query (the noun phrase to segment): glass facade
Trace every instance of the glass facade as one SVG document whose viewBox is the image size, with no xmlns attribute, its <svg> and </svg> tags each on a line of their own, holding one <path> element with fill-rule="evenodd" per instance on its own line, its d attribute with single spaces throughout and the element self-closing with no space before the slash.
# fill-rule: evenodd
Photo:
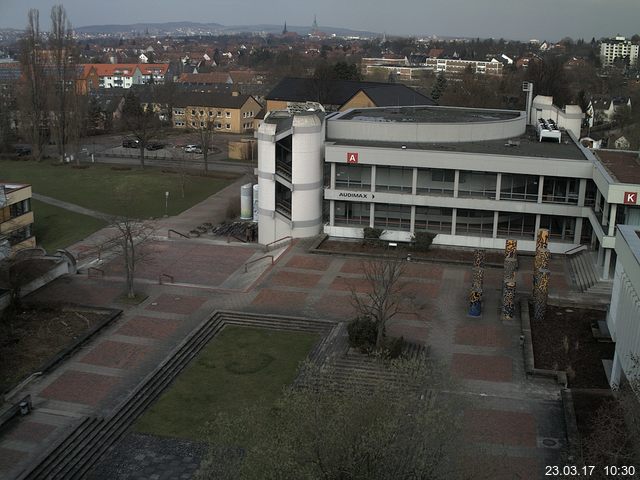
<svg viewBox="0 0 640 480">
<path fill-rule="evenodd" d="M 454 193 L 455 170 L 431 169 L 418 168 L 417 177 L 417 194 L 426 194 L 450 196 L 452 197 Z"/>
<path fill-rule="evenodd" d="M 524 201 L 537 202 L 538 198 L 538 193 L 539 177 L 532 175 L 508 174 L 503 174 L 501 177 L 501 189 L 500 198 L 503 200 L 519 200 Z"/>
<path fill-rule="evenodd" d="M 495 199 L 496 193 L 496 188 L 497 174 L 495 173 L 472 171 L 460 171 L 459 176 L 458 196 L 461 197 L 487 198 L 491 199 Z"/>
<path fill-rule="evenodd" d="M 562 203 L 574 205 L 578 205 L 578 196 L 579 180 L 574 178 L 556 177 L 544 177 L 542 202 L 547 203 Z"/>
<path fill-rule="evenodd" d="M 408 231 L 410 230 L 411 212 L 411 207 L 407 205 L 381 204 L 375 204 L 374 213 L 374 227 L 392 230 L 403 230 Z"/>
<path fill-rule="evenodd" d="M 451 234 L 452 218 L 452 208 L 426 207 L 416 206 L 415 223 L 415 230 L 441 232 L 447 234 Z"/>
<path fill-rule="evenodd" d="M 551 238 L 564 241 L 571 242 L 573 241 L 575 229 L 575 218 L 571 217 L 550 215 L 540 215 L 540 228 L 545 228 L 549 230 L 549 234 Z"/>
<path fill-rule="evenodd" d="M 334 204 L 335 208 L 334 212 L 335 224 L 337 225 L 350 226 L 354 225 L 361 226 L 368 226 L 370 222 L 370 203 L 336 201 Z"/>
<path fill-rule="evenodd" d="M 413 168 L 403 167 L 384 167 L 378 166 L 376 169 L 376 191 L 390 191 L 408 193 L 412 193 L 413 172 Z"/>
<path fill-rule="evenodd" d="M 371 189 L 371 167 L 369 166 L 348 164 L 336 164 L 336 172 L 335 185 L 337 189 L 352 189 L 356 190 L 360 189 L 369 190 Z"/>
<path fill-rule="evenodd" d="M 475 236 L 492 237 L 493 233 L 493 227 L 494 215 L 493 211 L 461 209 L 457 209 L 456 228 L 456 235 L 466 235 Z"/>
<path fill-rule="evenodd" d="M 524 214 L 505 212 L 499 212 L 498 218 L 497 233 L 497 238 L 518 238 L 531 240 L 535 238 L 535 230 L 536 214 Z"/>
</svg>

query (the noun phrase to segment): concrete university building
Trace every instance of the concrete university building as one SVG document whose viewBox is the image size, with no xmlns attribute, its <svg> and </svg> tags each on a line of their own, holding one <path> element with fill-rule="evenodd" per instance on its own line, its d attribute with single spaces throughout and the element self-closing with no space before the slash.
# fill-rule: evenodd
<svg viewBox="0 0 640 480">
<path fill-rule="evenodd" d="M 268 113 L 258 130 L 259 242 L 265 244 L 289 235 L 295 238 L 313 236 L 323 232 L 335 237 L 362 238 L 364 226 L 384 229 L 383 240 L 407 242 L 417 230 L 437 233 L 433 244 L 503 249 L 507 238 L 517 238 L 520 250 L 534 251 L 537 228 L 550 229 L 550 250 L 559 254 L 584 244 L 596 252 L 600 275 L 606 279 L 615 264 L 615 225 L 620 224 L 640 225 L 640 176 L 635 153 L 628 158 L 606 158 L 607 152 L 598 157 L 577 142 L 583 114 L 575 105 L 558 110 L 549 97 L 537 96 L 528 112 L 431 106 L 359 108 L 328 114 L 320 111 Z"/>
</svg>

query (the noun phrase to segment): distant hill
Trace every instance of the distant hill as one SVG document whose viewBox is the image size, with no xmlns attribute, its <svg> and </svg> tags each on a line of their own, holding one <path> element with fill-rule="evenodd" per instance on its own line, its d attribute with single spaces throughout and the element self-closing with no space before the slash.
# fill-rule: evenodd
<svg viewBox="0 0 640 480">
<path fill-rule="evenodd" d="M 283 26 L 267 24 L 251 25 L 239 25 L 227 26 L 216 23 L 182 22 L 167 22 L 165 23 L 139 23 L 124 25 L 111 24 L 107 25 L 93 25 L 74 28 L 75 33 L 89 35 L 115 35 L 120 34 L 124 35 L 139 34 L 161 35 L 184 36 L 230 34 L 245 33 L 256 33 L 277 34 L 281 33 Z M 329 35 L 371 37 L 379 36 L 376 32 L 360 31 L 344 28 L 320 26 L 319 30 Z M 287 29 L 291 32 L 296 32 L 301 35 L 306 35 L 312 32 L 312 26 L 298 26 L 288 25 Z"/>
</svg>

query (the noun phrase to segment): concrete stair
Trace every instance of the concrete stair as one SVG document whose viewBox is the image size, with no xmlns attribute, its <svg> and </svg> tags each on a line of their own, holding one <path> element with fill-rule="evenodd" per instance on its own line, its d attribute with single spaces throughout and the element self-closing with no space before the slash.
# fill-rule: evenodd
<svg viewBox="0 0 640 480">
<path fill-rule="evenodd" d="M 584 250 L 569 256 L 569 264 L 571 268 L 573 276 L 577 286 L 581 293 L 596 297 L 610 297 L 612 289 L 612 281 L 601 280 L 599 275 L 595 270 L 591 254 L 588 250 Z"/>
</svg>

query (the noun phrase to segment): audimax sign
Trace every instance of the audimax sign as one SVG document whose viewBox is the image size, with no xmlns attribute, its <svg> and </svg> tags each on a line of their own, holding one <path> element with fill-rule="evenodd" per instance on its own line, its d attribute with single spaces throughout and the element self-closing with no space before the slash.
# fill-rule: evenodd
<svg viewBox="0 0 640 480">
<path fill-rule="evenodd" d="M 374 198 L 374 195 L 370 193 L 358 192 L 339 192 L 338 195 L 339 198 L 350 198 L 365 199 Z"/>
</svg>

